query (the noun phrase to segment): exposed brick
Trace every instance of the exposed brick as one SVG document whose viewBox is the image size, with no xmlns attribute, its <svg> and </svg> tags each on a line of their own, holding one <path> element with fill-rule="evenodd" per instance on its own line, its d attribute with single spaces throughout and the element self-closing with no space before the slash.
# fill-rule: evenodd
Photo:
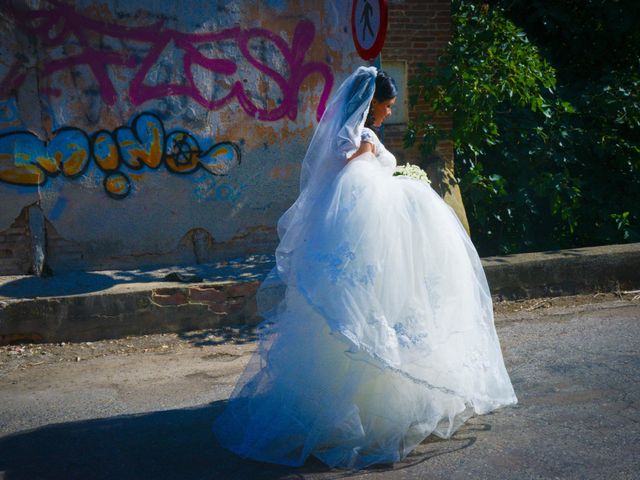
<svg viewBox="0 0 640 480">
<path fill-rule="evenodd" d="M 244 297 L 249 296 L 254 294 L 261 283 L 257 281 L 255 282 L 245 282 L 232 285 L 227 287 L 226 292 L 228 297 Z"/>
<path fill-rule="evenodd" d="M 244 302 L 231 303 L 227 303 L 227 313 L 229 314 L 233 314 L 240 313 L 245 307 L 247 303 L 246 301 L 242 301 Z"/>
<path fill-rule="evenodd" d="M 27 209 L 25 208 L 10 226 L 5 230 L 0 233 L 0 275 L 19 275 L 29 273 L 31 266 L 31 248 L 28 224 Z"/>
<path fill-rule="evenodd" d="M 164 288 L 158 288 L 153 290 L 154 294 L 163 295 L 171 295 L 179 293 L 187 295 L 187 290 L 183 287 L 162 287 Z"/>
<path fill-rule="evenodd" d="M 184 305 L 188 303 L 188 297 L 185 293 L 181 291 L 177 291 L 173 293 L 169 294 L 164 294 L 156 293 L 160 290 L 169 290 L 167 289 L 159 289 L 152 292 L 152 295 L 151 299 L 154 303 L 165 306 L 180 305 Z"/>
<path fill-rule="evenodd" d="M 0 271 L 10 271 L 13 273 L 7 273 L 7 275 L 12 274 L 26 274 L 30 267 L 30 262 L 19 258 L 0 258 Z"/>
<path fill-rule="evenodd" d="M 12 232 L 10 231 L 5 233 L 7 240 L 12 242 L 29 241 L 28 234 L 28 232 Z"/>
<path fill-rule="evenodd" d="M 209 303 L 224 302 L 227 297 L 227 293 L 222 286 L 206 286 L 202 287 L 190 287 L 189 289 L 190 303 Z"/>
<path fill-rule="evenodd" d="M 450 1 L 421 0 L 397 0 L 389 2 L 389 26 L 382 57 L 383 69 L 385 61 L 406 61 L 408 65 L 408 81 L 414 78 L 420 71 L 416 64 L 421 63 L 434 67 L 451 37 L 451 8 Z M 399 163 L 420 163 L 420 156 L 417 145 L 410 149 L 403 149 L 404 125 L 385 127 L 385 144 L 394 151 Z M 417 105 L 409 108 L 409 119 L 414 121 L 417 115 L 430 113 L 428 106 L 421 101 Z M 434 120 L 438 127 L 447 130 L 451 128 L 451 117 L 446 115 L 438 115 Z M 452 144 L 443 144 L 437 148 L 447 150 L 447 156 L 453 156 Z"/>
<path fill-rule="evenodd" d="M 211 304 L 207 306 L 208 311 L 215 314 L 220 315 L 228 315 L 229 311 L 229 305 L 226 303 L 214 303 L 216 304 Z"/>
</svg>

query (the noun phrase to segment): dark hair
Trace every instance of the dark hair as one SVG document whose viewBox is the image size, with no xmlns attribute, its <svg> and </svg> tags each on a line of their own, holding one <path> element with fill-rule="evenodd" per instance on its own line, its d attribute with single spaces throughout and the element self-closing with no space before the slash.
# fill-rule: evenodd
<svg viewBox="0 0 640 480">
<path fill-rule="evenodd" d="M 398 90 L 394 79 L 383 70 L 379 70 L 376 76 L 375 85 L 375 92 L 373 98 L 379 102 L 383 102 L 391 99 L 397 97 L 398 93 Z M 372 127 L 374 119 L 373 115 L 373 111 L 370 107 L 369 113 L 365 122 L 366 127 Z"/>
<path fill-rule="evenodd" d="M 398 91 L 396 84 L 393 78 L 384 71 L 379 70 L 376 77 L 374 98 L 379 101 L 383 102 L 391 99 L 397 97 Z"/>
</svg>

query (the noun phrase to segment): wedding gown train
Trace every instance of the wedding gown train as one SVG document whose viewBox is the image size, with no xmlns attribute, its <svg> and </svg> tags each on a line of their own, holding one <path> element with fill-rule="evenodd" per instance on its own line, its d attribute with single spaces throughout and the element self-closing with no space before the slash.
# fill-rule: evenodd
<svg viewBox="0 0 640 480">
<path fill-rule="evenodd" d="M 397 162 L 369 129 L 361 130 L 361 140 L 374 144 L 374 153 L 363 154 L 348 162 L 330 181 L 318 189 L 308 210 L 297 247 L 289 252 L 281 270 L 275 269 L 270 276 L 285 287 L 284 297 L 267 313 L 259 346 L 225 408 L 213 428 L 220 443 L 240 456 L 287 465 L 302 465 L 311 454 L 332 467 L 361 468 L 371 464 L 399 461 L 431 433 L 446 439 L 469 417 L 517 402 L 505 365 L 494 326 L 491 295 L 477 252 L 453 210 L 426 183 L 393 174 Z M 269 278 L 261 289 L 269 291 Z"/>
</svg>

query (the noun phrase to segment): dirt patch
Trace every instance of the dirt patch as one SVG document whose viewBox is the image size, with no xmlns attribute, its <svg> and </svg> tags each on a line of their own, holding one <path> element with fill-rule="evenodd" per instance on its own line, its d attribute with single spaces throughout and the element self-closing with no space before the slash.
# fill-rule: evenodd
<svg viewBox="0 0 640 480">
<path fill-rule="evenodd" d="M 0 346 L 0 377 L 16 369 L 24 369 L 41 365 L 63 362 L 80 362 L 99 357 L 114 356 L 122 356 L 144 353 L 154 354 L 161 353 L 172 353 L 182 349 L 201 348 L 206 346 L 228 344 L 243 344 L 257 339 L 255 328 L 248 327 L 234 328 L 221 328 L 186 332 L 133 336 L 116 339 L 88 342 L 82 342 L 74 343 L 70 342 L 31 344 L 26 343 L 4 346 Z M 230 361 L 234 358 L 216 359 Z"/>
<path fill-rule="evenodd" d="M 34 344 L 24 343 L 0 347 L 0 377 L 16 369 L 25 369 L 39 365 L 63 362 L 79 362 L 99 357 L 114 356 L 122 356 L 144 353 L 171 353 L 178 350 L 228 344 L 243 344 L 257 340 L 257 330 L 252 327 L 225 328 L 201 330 L 196 331 L 124 337 L 119 339 L 74 343 L 48 343 Z M 634 291 L 557 297 L 494 302 L 494 311 L 498 320 L 513 314 L 524 313 L 535 315 L 536 311 L 547 311 L 554 308 L 563 309 L 616 301 L 640 302 L 640 291 Z M 220 361 L 231 361 L 235 358 L 231 355 L 224 358 L 214 358 L 210 355 L 206 359 Z"/>
<path fill-rule="evenodd" d="M 605 293 L 586 294 L 569 296 L 517 300 L 513 301 L 502 301 L 494 302 L 494 313 L 497 315 L 506 315 L 512 313 L 532 311 L 557 307 L 569 308 L 587 305 L 603 303 L 619 300 L 634 302 L 640 302 L 640 290 L 634 290 L 630 291 L 625 291 Z"/>
</svg>

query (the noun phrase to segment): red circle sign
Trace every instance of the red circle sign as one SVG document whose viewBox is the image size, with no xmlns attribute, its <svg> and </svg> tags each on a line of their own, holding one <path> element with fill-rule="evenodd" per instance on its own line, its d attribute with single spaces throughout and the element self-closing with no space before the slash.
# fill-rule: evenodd
<svg viewBox="0 0 640 480">
<path fill-rule="evenodd" d="M 383 46 L 387 30 L 388 15 L 387 0 L 353 0 L 351 23 L 353 40 L 359 55 L 365 60 L 370 60 L 376 57 L 380 52 Z"/>
</svg>

